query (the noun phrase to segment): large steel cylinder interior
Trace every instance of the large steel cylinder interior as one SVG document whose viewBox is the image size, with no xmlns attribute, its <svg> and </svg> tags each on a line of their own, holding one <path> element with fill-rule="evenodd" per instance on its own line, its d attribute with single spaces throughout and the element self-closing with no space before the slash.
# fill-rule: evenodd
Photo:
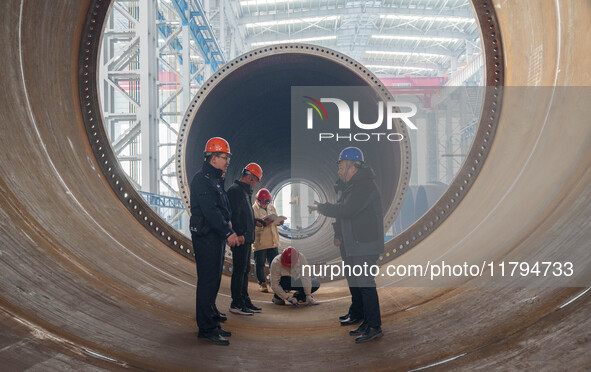
<svg viewBox="0 0 591 372">
<path fill-rule="evenodd" d="M 3 49 L 0 67 L 0 300 L 0 370 L 212 371 L 273 369 L 350 371 L 513 370 L 588 370 L 591 366 L 591 291 L 588 284 L 564 287 L 551 284 L 543 286 L 481 286 L 478 278 L 465 278 L 462 286 L 442 286 L 436 281 L 420 288 L 381 279 L 378 288 L 384 337 L 366 344 L 357 345 L 338 321 L 351 304 L 348 288 L 322 286 L 314 296 L 320 306 L 277 306 L 251 282 L 250 295 L 263 312 L 249 317 L 230 314 L 230 277 L 223 274 L 216 306 L 229 316 L 223 327 L 233 332 L 228 348 L 198 341 L 195 317 L 196 267 L 189 238 L 182 235 L 150 209 L 123 171 L 105 134 L 96 83 L 99 44 L 105 15 L 112 5 L 108 0 L 8 0 L 0 2 L 0 45 Z M 432 199 L 443 200 L 442 209 L 424 213 L 435 224 L 400 221 L 402 241 L 387 242 L 384 257 L 390 265 L 421 264 L 437 258 L 484 263 L 492 260 L 573 262 L 576 273 L 589 273 L 591 230 L 591 104 L 591 55 L 591 3 L 587 0 L 471 0 L 486 48 L 487 86 L 505 91 L 484 107 L 470 163 L 450 190 L 410 188 L 416 202 L 403 208 L 421 214 Z M 259 162 L 265 172 L 261 186 L 273 189 L 295 176 L 310 181 L 326 192 L 327 200 L 336 179 L 338 147 L 301 149 L 292 147 L 290 139 L 290 85 L 367 85 L 366 79 L 329 56 L 304 53 L 268 53 L 235 66 L 221 66 L 228 73 L 204 98 L 189 129 L 183 160 L 188 178 L 201 166 L 205 141 L 213 135 L 228 138 L 233 152 L 226 187 L 249 161 Z M 402 155 L 396 147 L 364 148 L 382 189 L 387 191 L 402 171 L 387 160 Z M 300 242 L 319 263 L 339 256 L 332 243 L 329 219 L 320 230 Z M 304 156 L 301 170 L 291 168 L 295 156 Z M 390 209 L 394 197 L 384 192 L 384 206 Z M 520 278 L 508 276 L 509 285 L 519 283 Z"/>
<path fill-rule="evenodd" d="M 185 166 L 188 181 L 203 163 L 203 150 L 207 139 L 216 136 L 227 139 L 232 149 L 231 163 L 226 176 L 226 187 L 239 177 L 244 166 L 253 161 L 262 166 L 264 174 L 262 181 L 256 189 L 263 187 L 272 190 L 285 183 L 297 179 L 313 184 L 325 201 L 336 201 L 336 194 L 333 187 L 338 177 L 336 161 L 341 150 L 348 146 L 359 146 L 364 152 L 367 161 L 376 171 L 378 185 L 382 193 L 384 211 L 388 211 L 393 201 L 400 175 L 401 145 L 397 142 L 317 142 L 298 143 L 292 139 L 291 106 L 291 87 L 347 87 L 370 86 L 371 81 L 358 68 L 351 68 L 339 62 L 339 57 L 309 48 L 280 54 L 258 50 L 264 56 L 236 65 L 212 88 L 208 89 L 195 113 L 185 143 Z M 332 243 L 333 231 L 331 221 L 321 217 L 318 222 L 321 226 L 313 235 L 288 242 L 304 252 L 311 262 L 326 262 L 339 258 L 339 251 Z"/>
</svg>

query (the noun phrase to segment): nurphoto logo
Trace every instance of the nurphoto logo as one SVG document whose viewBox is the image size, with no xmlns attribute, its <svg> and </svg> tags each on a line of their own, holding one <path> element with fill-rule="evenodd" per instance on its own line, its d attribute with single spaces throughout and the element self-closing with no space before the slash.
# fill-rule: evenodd
<svg viewBox="0 0 591 372">
<path fill-rule="evenodd" d="M 307 106 L 307 129 L 311 130 L 314 129 L 314 117 L 318 117 L 322 121 L 328 118 L 327 111 L 323 103 L 330 103 L 335 105 L 338 113 L 338 131 L 350 131 L 352 126 L 351 123 L 353 120 L 355 127 L 365 132 L 350 133 L 325 132 L 319 133 L 319 141 L 328 140 L 356 142 L 366 142 L 373 138 L 378 141 L 382 140 L 386 140 L 394 142 L 403 140 L 404 136 L 400 133 L 391 132 L 393 128 L 393 120 L 398 119 L 402 120 L 410 130 L 417 130 L 416 125 L 410 120 L 417 112 L 417 108 L 415 104 L 410 102 L 387 101 L 385 107 L 383 101 L 377 101 L 377 119 L 372 123 L 365 123 L 361 121 L 360 114 L 359 101 L 353 101 L 353 110 L 345 100 L 337 98 L 322 98 L 316 99 L 309 96 L 303 96 L 304 102 Z M 385 132 L 366 132 L 377 130 L 385 127 Z M 410 110 L 402 112 L 401 109 Z"/>
</svg>

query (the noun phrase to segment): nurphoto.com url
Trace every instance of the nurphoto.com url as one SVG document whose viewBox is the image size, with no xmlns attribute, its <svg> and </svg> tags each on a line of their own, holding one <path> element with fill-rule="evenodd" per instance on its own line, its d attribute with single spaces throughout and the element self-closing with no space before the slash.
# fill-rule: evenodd
<svg viewBox="0 0 591 372">
<path fill-rule="evenodd" d="M 549 261 L 523 262 L 514 261 L 502 262 L 483 261 L 480 265 L 466 263 L 460 264 L 448 264 L 443 261 L 439 263 L 428 262 L 422 265 L 415 264 L 399 265 L 390 264 L 382 266 L 365 264 L 361 265 L 348 265 L 343 262 L 339 264 L 302 265 L 302 276 L 326 277 L 332 280 L 344 277 L 366 277 L 371 276 L 375 277 L 426 278 L 433 280 L 445 277 L 464 278 L 475 277 L 569 277 L 574 274 L 574 266 L 572 262 L 553 262 Z"/>
</svg>

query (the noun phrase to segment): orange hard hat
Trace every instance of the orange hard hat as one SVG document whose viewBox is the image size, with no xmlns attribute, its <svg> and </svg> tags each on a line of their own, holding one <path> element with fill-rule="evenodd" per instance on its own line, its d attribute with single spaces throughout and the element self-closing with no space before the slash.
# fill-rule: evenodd
<svg viewBox="0 0 591 372">
<path fill-rule="evenodd" d="M 218 137 L 213 137 L 207 141 L 204 152 L 207 153 L 225 153 L 231 156 L 230 147 L 228 143 L 225 139 Z"/>
<path fill-rule="evenodd" d="M 299 257 L 299 252 L 294 248 L 290 246 L 291 247 L 288 247 L 282 252 L 281 257 L 281 263 L 282 265 L 287 267 L 291 267 L 296 264 Z"/>
<path fill-rule="evenodd" d="M 259 182 L 262 178 L 263 172 L 261 167 L 258 164 L 254 163 L 249 163 L 244 169 L 244 171 L 248 171 L 259 179 Z"/>
</svg>

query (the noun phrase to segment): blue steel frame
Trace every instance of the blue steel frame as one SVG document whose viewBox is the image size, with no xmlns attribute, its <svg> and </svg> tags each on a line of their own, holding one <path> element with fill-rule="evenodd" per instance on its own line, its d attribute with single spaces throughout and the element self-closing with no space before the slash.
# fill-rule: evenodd
<svg viewBox="0 0 591 372">
<path fill-rule="evenodd" d="M 171 197 L 167 196 L 154 194 L 142 191 L 137 191 L 146 201 L 153 209 L 158 208 L 168 208 L 180 211 L 184 211 L 185 210 L 183 202 L 180 198 Z M 182 219 L 178 218 L 178 229 L 181 230 L 182 228 Z M 168 221 L 166 222 L 170 223 L 173 221 Z"/>
<path fill-rule="evenodd" d="M 203 8 L 198 0 L 189 0 L 198 11 L 190 11 L 188 2 L 184 0 L 171 0 L 175 7 L 184 26 L 189 24 L 190 33 L 192 38 L 200 50 L 206 64 L 210 64 L 213 72 L 217 71 L 222 64 L 226 63 L 225 57 L 221 49 L 218 44 L 212 29 L 205 15 Z M 190 15 L 187 19 L 187 10 Z"/>
<path fill-rule="evenodd" d="M 173 32 L 172 28 L 166 24 L 162 26 L 158 26 L 160 33 L 167 39 Z M 180 52 L 183 48 L 181 43 L 179 39 L 175 37 L 171 44 L 176 51 Z M 166 21 L 165 17 L 164 17 L 160 11 L 158 11 L 158 21 Z M 195 65 L 191 63 L 190 66 L 190 73 L 193 74 L 197 69 Z M 178 58 L 181 64 L 183 64 L 183 59 L 179 52 Z M 200 76 L 198 82 L 202 83 Z"/>
</svg>

